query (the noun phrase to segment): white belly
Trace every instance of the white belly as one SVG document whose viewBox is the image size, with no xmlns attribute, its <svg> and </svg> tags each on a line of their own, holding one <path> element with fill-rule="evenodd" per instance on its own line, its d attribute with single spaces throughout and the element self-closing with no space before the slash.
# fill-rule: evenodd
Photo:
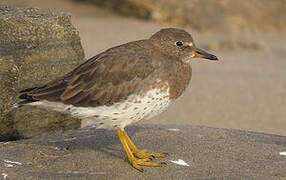
<svg viewBox="0 0 286 180">
<path fill-rule="evenodd" d="M 169 92 L 169 88 L 162 91 L 159 89 L 153 89 L 148 91 L 143 97 L 132 95 L 128 97 L 126 101 L 116 103 L 110 106 L 88 107 L 76 107 L 72 105 L 66 105 L 62 103 L 58 102 L 39 101 L 29 104 L 32 105 L 36 105 L 62 112 L 69 113 L 73 116 L 81 119 L 81 127 L 92 126 L 96 126 L 97 128 L 112 129 L 116 129 L 120 128 L 122 129 L 126 126 L 132 123 L 137 122 L 143 119 L 149 119 L 159 114 L 165 110 L 170 105 Z"/>
</svg>

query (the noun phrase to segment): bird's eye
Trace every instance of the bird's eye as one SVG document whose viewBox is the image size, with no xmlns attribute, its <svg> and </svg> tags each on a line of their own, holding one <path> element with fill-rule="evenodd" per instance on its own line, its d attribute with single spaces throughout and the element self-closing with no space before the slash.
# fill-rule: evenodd
<svg viewBox="0 0 286 180">
<path fill-rule="evenodd" d="M 175 43 L 177 44 L 176 45 L 180 47 L 181 46 L 183 46 L 183 42 L 179 41 Z"/>
</svg>

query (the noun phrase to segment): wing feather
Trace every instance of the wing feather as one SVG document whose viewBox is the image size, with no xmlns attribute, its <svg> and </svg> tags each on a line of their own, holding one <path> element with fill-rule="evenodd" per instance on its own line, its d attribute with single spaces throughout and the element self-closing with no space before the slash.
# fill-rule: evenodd
<svg viewBox="0 0 286 180">
<path fill-rule="evenodd" d="M 61 78 L 51 82 L 44 86 L 32 89 L 33 90 L 24 93 L 35 100 L 61 101 L 66 104 L 71 104 L 75 106 L 92 106 L 92 107 L 105 104 L 111 104 L 122 100 L 129 95 L 138 92 L 146 79 L 154 74 L 156 68 L 153 66 L 151 57 L 141 47 L 133 43 L 125 44 L 125 46 L 119 46 L 108 50 L 90 59 L 65 76 Z"/>
</svg>

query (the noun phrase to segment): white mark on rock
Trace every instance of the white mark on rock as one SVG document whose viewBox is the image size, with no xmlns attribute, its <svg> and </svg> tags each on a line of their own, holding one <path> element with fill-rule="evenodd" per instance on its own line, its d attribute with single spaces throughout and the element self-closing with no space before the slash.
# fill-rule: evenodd
<svg viewBox="0 0 286 180">
<path fill-rule="evenodd" d="M 174 160 L 170 160 L 171 162 L 179 165 L 185 166 L 189 166 L 189 164 L 188 164 L 184 161 L 181 159 L 176 160 L 178 161 Z"/>
<path fill-rule="evenodd" d="M 11 142 L 0 142 L 0 144 L 6 145 L 4 144 L 9 144 Z"/>
<path fill-rule="evenodd" d="M 14 167 L 14 165 L 12 164 L 8 164 L 4 163 L 4 166 L 10 168 L 10 167 Z"/>
<path fill-rule="evenodd" d="M 6 180 L 6 179 L 8 176 L 8 174 L 4 173 L 2 173 L 3 179 Z"/>
<path fill-rule="evenodd" d="M 174 132 L 180 131 L 180 129 L 174 128 L 169 128 L 168 131 L 176 131 Z"/>
<path fill-rule="evenodd" d="M 19 108 L 20 106 L 20 104 L 16 103 L 14 105 L 13 103 L 13 108 Z"/>
<path fill-rule="evenodd" d="M 22 163 L 15 161 L 13 161 L 7 160 L 5 158 L 4 162 L 6 163 L 18 165 L 22 165 Z"/>
<path fill-rule="evenodd" d="M 286 156 L 286 152 L 281 152 L 278 154 Z"/>
</svg>

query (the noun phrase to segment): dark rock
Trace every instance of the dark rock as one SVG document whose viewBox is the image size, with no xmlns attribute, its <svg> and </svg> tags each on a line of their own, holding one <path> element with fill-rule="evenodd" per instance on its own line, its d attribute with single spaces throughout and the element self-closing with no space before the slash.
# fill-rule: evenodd
<svg viewBox="0 0 286 180">
<path fill-rule="evenodd" d="M 0 171 L 8 176 L 7 179 L 22 179 L 23 176 L 27 179 L 245 179 L 264 180 L 281 179 L 286 178 L 286 157 L 279 153 L 286 150 L 286 137 L 282 136 L 244 131 L 191 126 L 186 125 L 182 126 L 172 125 L 142 125 L 140 126 L 132 126 L 126 130 L 139 148 L 145 148 L 153 152 L 166 152 L 169 154 L 166 158 L 155 160 L 157 162 L 166 162 L 168 166 L 162 167 L 144 167 L 144 173 L 139 172 L 130 166 L 126 160 L 124 160 L 126 156 L 114 131 L 87 129 L 82 129 L 64 134 L 11 142 L 0 145 Z M 190 166 L 184 166 L 173 163 L 171 160 L 179 160 L 180 158 Z M 12 164 L 6 160 L 19 162 Z M 10 164 L 14 167 L 6 167 Z"/>
<path fill-rule="evenodd" d="M 84 53 L 81 45 L 78 31 L 72 26 L 70 15 L 63 13 L 58 13 L 43 11 L 36 8 L 17 8 L 4 5 L 0 5 L 0 99 L 0 140 L 8 140 L 33 137 L 34 136 L 54 133 L 76 128 L 80 125 L 78 120 L 70 118 L 69 116 L 54 112 L 48 112 L 39 108 L 26 107 L 13 109 L 13 104 L 17 102 L 18 92 L 23 89 L 35 86 L 39 86 L 68 72 L 84 61 Z"/>
</svg>

